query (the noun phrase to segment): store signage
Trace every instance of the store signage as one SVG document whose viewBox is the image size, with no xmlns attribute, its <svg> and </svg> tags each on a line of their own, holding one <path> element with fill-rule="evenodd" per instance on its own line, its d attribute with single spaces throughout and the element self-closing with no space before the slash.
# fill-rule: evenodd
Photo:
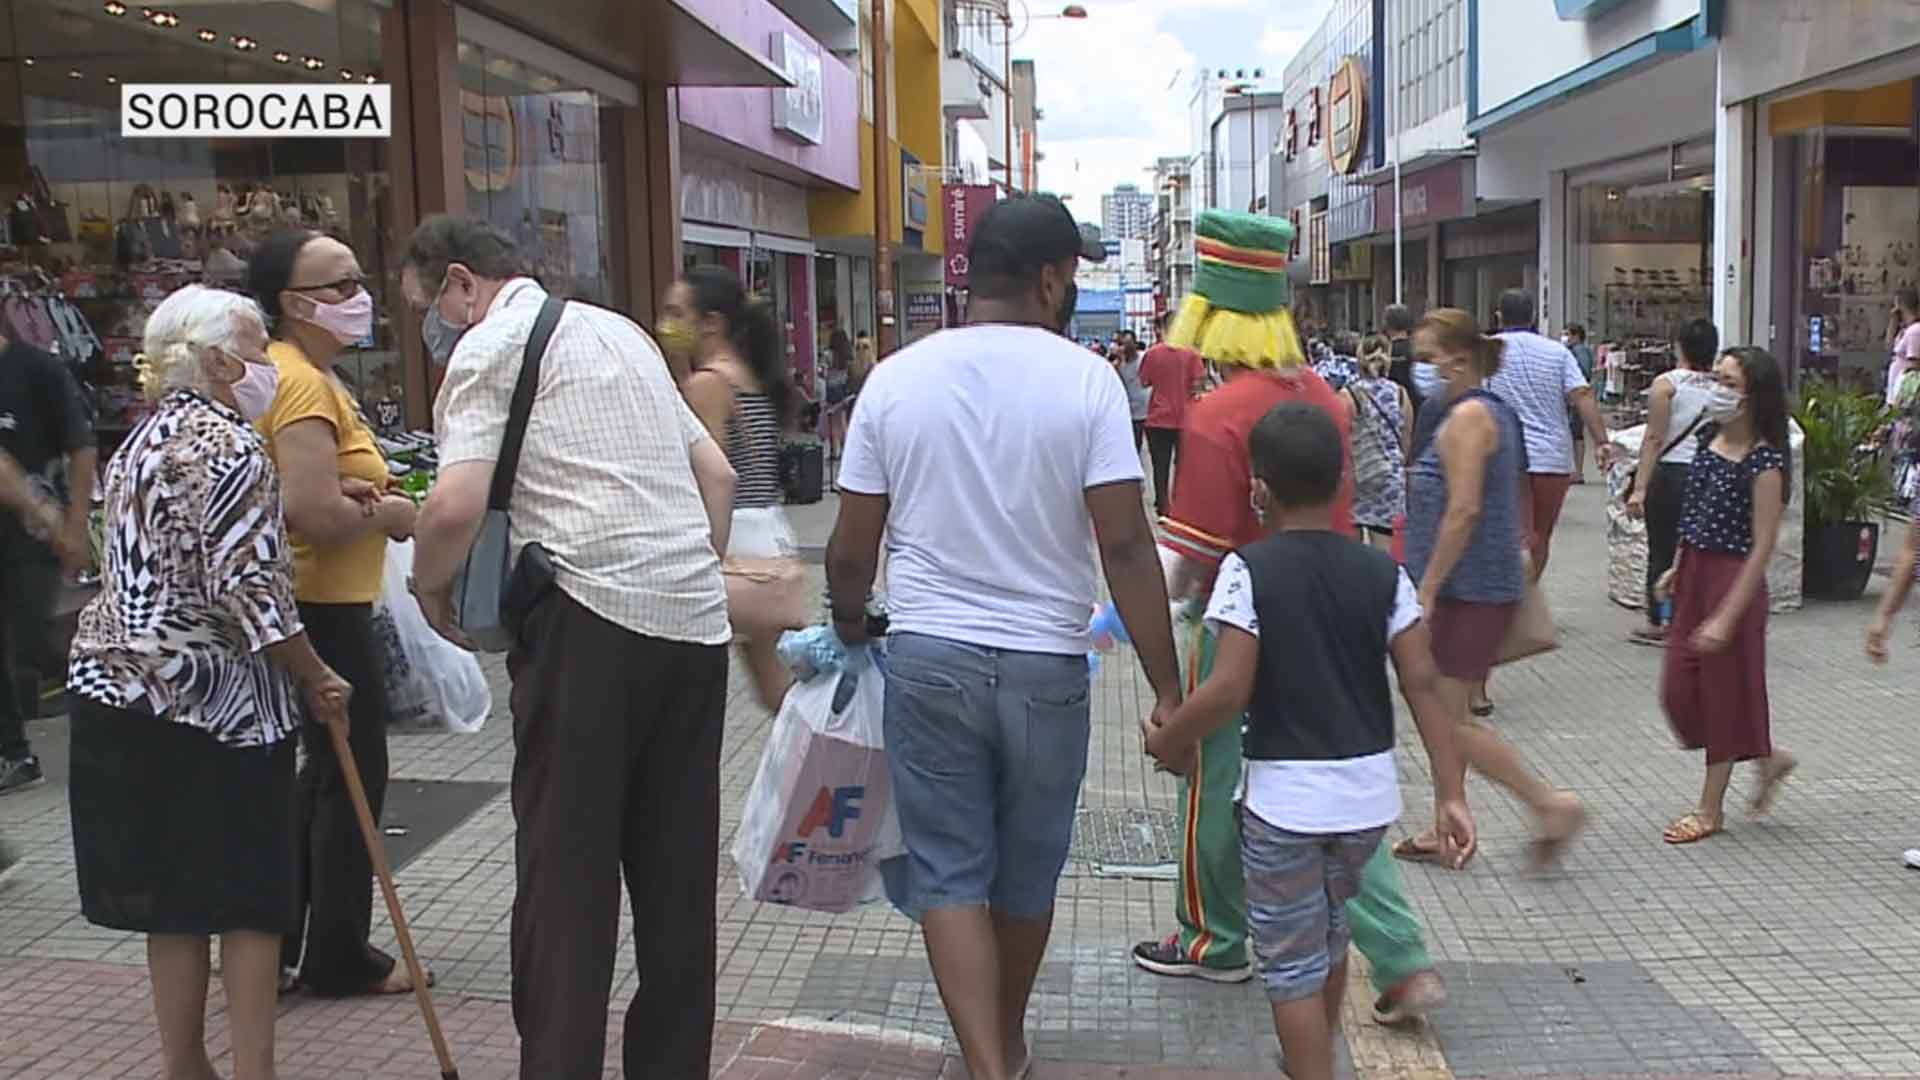
<svg viewBox="0 0 1920 1080">
<path fill-rule="evenodd" d="M 903 213 L 903 228 L 924 232 L 929 222 L 930 215 L 928 182 L 925 168 L 919 161 L 910 159 L 903 153 L 902 171 Z"/>
<path fill-rule="evenodd" d="M 327 86 L 307 84 L 122 84 L 121 88 L 121 133 L 124 138 L 306 137 L 323 138 L 386 138 L 392 135 L 391 85 L 380 83 L 364 85 Z"/>
<path fill-rule="evenodd" d="M 1400 186 L 1400 225 L 1404 229 L 1467 216 L 1472 212 L 1474 201 L 1472 159 L 1461 159 L 1402 176 Z M 1394 227 L 1393 183 L 1389 182 L 1375 187 L 1373 230 L 1377 232 L 1390 232 Z"/>
<path fill-rule="evenodd" d="M 940 328 L 944 321 L 944 297 L 941 293 L 914 291 L 906 295 L 905 323 L 909 331 L 926 331 Z"/>
<path fill-rule="evenodd" d="M 964 288 L 968 285 L 970 243 L 980 218 L 992 207 L 995 200 L 995 189 L 988 185 L 956 185 L 944 188 L 945 284 L 951 288 Z"/>
<path fill-rule="evenodd" d="M 1309 220 L 1309 239 L 1310 285 L 1325 285 L 1331 282 L 1331 266 L 1329 212 L 1325 210 L 1314 211 Z"/>
<path fill-rule="evenodd" d="M 1328 107 L 1329 111 L 1327 149 L 1329 162 L 1334 173 L 1340 175 L 1351 174 L 1360 161 L 1365 131 L 1365 76 L 1358 59 L 1347 56 L 1336 69 L 1330 81 L 1328 91 Z"/>
<path fill-rule="evenodd" d="M 824 141 L 824 103 L 822 57 L 818 45 L 810 39 L 784 31 L 775 31 L 771 37 L 770 60 L 783 71 L 794 86 L 773 90 L 773 126 L 776 131 L 807 143 L 818 145 Z"/>
</svg>

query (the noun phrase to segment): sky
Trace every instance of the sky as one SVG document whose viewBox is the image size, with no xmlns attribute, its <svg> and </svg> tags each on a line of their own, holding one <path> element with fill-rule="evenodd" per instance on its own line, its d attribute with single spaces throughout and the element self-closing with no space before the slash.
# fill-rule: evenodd
<svg viewBox="0 0 1920 1080">
<path fill-rule="evenodd" d="M 1125 181 L 1150 189 L 1154 159 L 1192 153 L 1189 108 L 1193 77 L 1200 69 L 1262 69 L 1277 88 L 1282 68 L 1325 15 L 1332 0 L 1080 0 L 1089 13 L 1085 20 L 1035 19 L 1013 44 L 1013 56 L 1035 60 L 1037 102 L 1045 117 L 1039 124 L 1039 187 L 1074 197 L 1067 203 L 1077 217 L 1099 223 L 1100 196 Z M 1060 10 L 1053 0 L 1024 0 L 1036 14 Z M 1013 0 L 1017 35 L 1022 0 Z"/>
</svg>

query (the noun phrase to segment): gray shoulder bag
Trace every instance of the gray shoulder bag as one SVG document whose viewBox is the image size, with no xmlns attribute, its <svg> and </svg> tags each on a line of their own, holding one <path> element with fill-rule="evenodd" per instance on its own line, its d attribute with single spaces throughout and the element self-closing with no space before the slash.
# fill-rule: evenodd
<svg viewBox="0 0 1920 1080">
<path fill-rule="evenodd" d="M 480 651 L 504 652 L 514 644 L 518 624 L 555 584 L 551 555 L 539 543 L 528 543 L 516 554 L 511 547 L 511 519 L 509 508 L 530 411 L 538 388 L 543 357 L 565 305 L 564 299 L 549 297 L 543 304 L 526 345 L 492 479 L 487 509 L 454 588 L 454 601 L 459 627 Z"/>
</svg>

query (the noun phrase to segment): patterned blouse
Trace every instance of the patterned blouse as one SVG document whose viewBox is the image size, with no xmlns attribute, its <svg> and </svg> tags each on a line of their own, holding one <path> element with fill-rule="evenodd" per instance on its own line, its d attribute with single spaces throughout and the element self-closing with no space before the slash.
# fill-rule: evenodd
<svg viewBox="0 0 1920 1080">
<path fill-rule="evenodd" d="M 1753 545 L 1754 481 L 1761 473 L 1772 470 L 1786 471 L 1786 458 L 1777 448 L 1756 444 L 1742 461 L 1731 461 L 1713 450 L 1710 443 L 1716 432 L 1712 429 L 1701 433 L 1698 450 L 1690 467 L 1679 529 L 1680 543 L 1696 551 L 1740 555 L 1750 554 Z"/>
<path fill-rule="evenodd" d="M 189 391 L 175 391 L 132 431 L 105 470 L 105 554 L 102 591 L 80 614 L 71 654 L 68 691 L 112 708 L 139 708 L 203 730 L 230 747 L 271 746 L 296 731 L 299 714 L 291 680 L 261 650 L 301 633 L 277 475 L 256 430 L 228 407 Z"/>
</svg>

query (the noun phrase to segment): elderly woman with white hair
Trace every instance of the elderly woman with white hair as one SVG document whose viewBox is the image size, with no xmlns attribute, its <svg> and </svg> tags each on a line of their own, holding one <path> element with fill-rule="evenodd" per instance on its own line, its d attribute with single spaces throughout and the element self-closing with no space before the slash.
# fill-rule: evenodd
<svg viewBox="0 0 1920 1080">
<path fill-rule="evenodd" d="M 210 935 L 220 936 L 235 1080 L 271 1080 L 280 937 L 291 930 L 296 899 L 294 766 L 301 698 L 319 722 L 343 726 L 352 689 L 312 650 L 298 616 L 277 474 L 252 423 L 274 400 L 277 368 L 265 356 L 267 337 L 259 307 L 239 294 L 190 285 L 170 295 L 147 319 L 141 379 L 155 410 L 132 431 L 105 470 L 106 533 L 102 591 L 80 614 L 68 680 L 72 709 L 70 801 L 78 882 L 84 916 L 98 926 L 145 933 L 166 1080 L 210 1080 L 216 1076 L 204 1046 Z"/>
</svg>

